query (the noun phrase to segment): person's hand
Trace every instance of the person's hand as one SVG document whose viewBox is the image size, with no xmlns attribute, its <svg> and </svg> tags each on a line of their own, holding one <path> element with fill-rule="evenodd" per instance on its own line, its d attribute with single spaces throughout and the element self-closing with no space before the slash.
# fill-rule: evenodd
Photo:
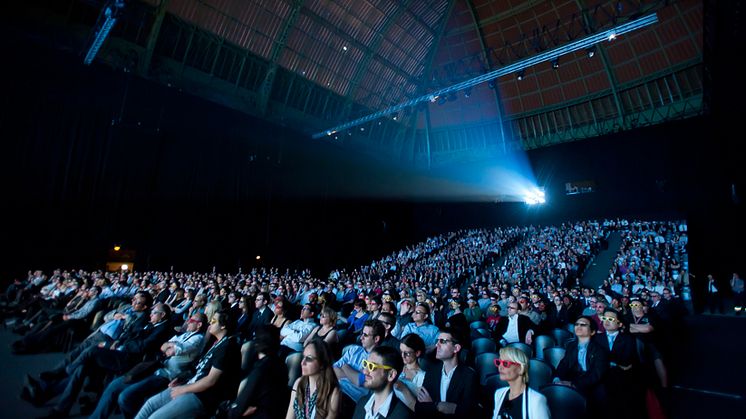
<svg viewBox="0 0 746 419">
<path fill-rule="evenodd" d="M 454 414 L 457 406 L 455 403 L 445 402 L 439 402 L 436 407 L 439 412 L 443 414 Z"/>
<path fill-rule="evenodd" d="M 185 386 L 176 386 L 171 388 L 171 399 L 175 399 L 179 396 L 186 393 L 185 388 Z"/>
<path fill-rule="evenodd" d="M 426 390 L 424 386 L 423 385 L 418 392 L 417 396 L 417 400 L 420 402 L 431 402 L 433 401 L 427 390 Z"/>
<path fill-rule="evenodd" d="M 105 342 L 100 342 L 97 346 L 100 348 L 104 348 L 106 344 Z"/>
<path fill-rule="evenodd" d="M 526 336 L 526 343 L 527 345 L 531 345 L 532 343 L 532 333 L 528 332 Z"/>
<path fill-rule="evenodd" d="M 69 320 L 69 316 L 66 314 L 65 313 L 62 317 L 63 321 L 65 321 Z"/>
<path fill-rule="evenodd" d="M 179 380 L 177 379 L 173 379 L 168 385 L 169 388 L 171 388 L 175 387 L 179 385 Z"/>
<path fill-rule="evenodd" d="M 250 416 L 254 414 L 257 410 L 257 407 L 255 406 L 249 406 L 242 414 L 242 416 Z"/>
</svg>

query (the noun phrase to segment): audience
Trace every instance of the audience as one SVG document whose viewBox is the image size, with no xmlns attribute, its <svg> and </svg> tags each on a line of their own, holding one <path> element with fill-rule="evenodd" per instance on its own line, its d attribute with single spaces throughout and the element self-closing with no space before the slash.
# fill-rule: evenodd
<svg viewBox="0 0 746 419">
<path fill-rule="evenodd" d="M 592 412 L 607 412 L 607 406 L 625 405 L 609 414 L 635 416 L 644 411 L 643 394 L 624 391 L 654 375 L 658 380 L 647 384 L 658 390 L 669 387 L 665 362 L 683 314 L 682 286 L 688 283 L 687 236 L 678 223 L 607 220 L 567 223 L 557 226 L 463 230 L 431 238 L 354 269 L 334 269 L 326 279 L 315 278 L 310 271 L 257 268 L 240 274 L 152 272 L 112 273 L 56 270 L 48 277 L 38 270 L 8 286 L 0 312 L 22 337 L 14 346 L 16 353 L 58 349 L 73 335 L 72 349 L 61 364 L 37 378 L 29 377 L 21 398 L 37 405 L 62 394 L 49 416 L 67 416 L 86 378 L 102 383 L 103 393 L 93 395 L 94 417 L 109 417 L 118 402 L 125 416 L 156 417 L 177 413 L 189 417 L 216 414 L 231 417 L 275 417 L 288 398 L 284 355 L 303 350 L 302 377 L 296 382 L 287 417 L 331 417 L 352 415 L 394 417 L 455 414 L 460 417 L 480 413 L 476 402 L 478 393 L 470 348 L 469 323 L 485 321 L 497 344 L 520 342 L 532 345 L 536 336 L 571 324 L 577 338 L 566 345 L 567 353 L 557 369 L 558 382 L 577 388 L 587 399 Z M 527 360 L 501 352 L 500 375 L 510 388 L 494 395 L 497 416 L 503 410 L 543 417 L 536 409 L 541 399 L 527 389 Z M 622 243 L 604 285 L 595 289 L 578 285 L 589 263 L 614 229 L 622 235 Z M 179 385 L 185 370 L 198 359 L 196 374 L 184 385 Z M 743 282 L 735 273 L 730 285 L 735 293 L 743 289 Z M 246 342 L 245 361 L 239 362 L 238 344 Z M 269 329 L 281 335 L 282 345 L 266 336 Z M 215 318 L 204 335 L 196 325 Z M 402 353 L 393 360 L 386 353 Z M 82 333 L 91 334 L 79 343 Z"/>
</svg>

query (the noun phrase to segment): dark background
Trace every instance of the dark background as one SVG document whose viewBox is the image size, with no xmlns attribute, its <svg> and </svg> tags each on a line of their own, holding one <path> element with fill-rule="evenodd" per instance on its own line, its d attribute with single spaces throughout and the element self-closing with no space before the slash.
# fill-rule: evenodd
<svg viewBox="0 0 746 419">
<path fill-rule="evenodd" d="M 165 86 L 153 84 L 127 73 L 99 65 L 83 66 L 79 56 L 7 37 L 2 40 L 7 56 L 16 57 L 3 65 L 0 111 L 3 261 L 0 273 L 4 282 L 31 269 L 76 268 L 103 268 L 109 250 L 116 244 L 136 251 L 136 269 L 216 270 L 233 272 L 258 265 L 255 255 L 263 255 L 262 263 L 273 266 L 310 267 L 323 276 L 333 267 L 358 265 L 434 234 L 466 227 L 546 223 L 602 217 L 688 219 L 690 228 L 691 272 L 716 272 L 722 277 L 742 265 L 744 229 L 742 187 L 743 157 L 737 151 L 729 113 L 708 112 L 707 116 L 528 152 L 528 156 L 540 185 L 545 185 L 551 205 L 532 207 L 517 203 L 465 203 L 406 198 L 408 191 L 438 188 L 431 176 L 363 158 L 357 153 L 326 142 L 312 140 L 286 127 L 277 127 Z M 593 179 L 598 189 L 592 194 L 565 196 L 564 182 Z"/>
</svg>

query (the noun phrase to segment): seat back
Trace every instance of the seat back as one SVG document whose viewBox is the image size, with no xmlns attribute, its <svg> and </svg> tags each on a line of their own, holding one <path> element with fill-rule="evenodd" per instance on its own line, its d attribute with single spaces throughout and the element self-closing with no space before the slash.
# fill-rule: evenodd
<svg viewBox="0 0 746 419">
<path fill-rule="evenodd" d="M 479 378 L 480 384 L 484 384 L 488 377 L 492 376 L 499 373 L 498 368 L 494 365 L 494 360 L 499 358 L 499 355 L 496 353 L 483 353 L 475 358 L 475 369 L 477 373 Z"/>
<path fill-rule="evenodd" d="M 540 335 L 535 337 L 533 341 L 535 347 L 535 351 L 536 358 L 540 359 L 544 359 L 544 349 L 548 347 L 552 347 L 556 346 L 556 342 L 553 337 L 546 335 Z"/>
<path fill-rule="evenodd" d="M 489 329 L 489 328 L 488 324 L 484 321 L 478 320 L 479 321 L 475 321 L 470 324 L 470 329 Z"/>
<path fill-rule="evenodd" d="M 547 402 L 551 415 L 552 419 L 581 419 L 585 417 L 586 411 L 586 401 L 582 395 L 576 390 L 568 386 L 557 384 L 550 384 L 539 391 L 547 398 Z"/>
<path fill-rule="evenodd" d="M 484 353 L 491 352 L 496 352 L 497 346 L 493 340 L 488 338 L 482 337 L 483 338 L 478 338 L 472 341 L 472 356 L 476 357 Z"/>
<path fill-rule="evenodd" d="M 556 370 L 561 360 L 564 358 L 566 351 L 563 347 L 559 347 L 544 348 L 544 360 L 552 366 L 554 370 Z"/>
<path fill-rule="evenodd" d="M 538 390 L 552 382 L 553 370 L 551 365 L 544 361 L 535 358 L 529 360 L 529 370 L 528 374 L 529 378 L 529 387 Z"/>
<path fill-rule="evenodd" d="M 485 412 L 490 412 L 490 418 L 494 409 L 494 395 L 496 390 L 503 387 L 506 387 L 510 384 L 501 380 L 498 373 L 498 375 L 493 375 L 489 377 L 481 388 L 480 400 Z"/>
<path fill-rule="evenodd" d="M 302 352 L 294 352 L 286 357 L 285 361 L 288 371 L 288 387 L 292 388 L 295 382 L 301 375 L 301 362 L 303 357 Z"/>
<path fill-rule="evenodd" d="M 557 345 L 564 348 L 568 342 L 574 338 L 574 334 L 565 329 L 555 328 L 550 331 L 550 334 L 554 339 Z"/>
<path fill-rule="evenodd" d="M 246 341 L 241 347 L 241 370 L 244 372 L 248 372 L 253 364 L 254 359 L 255 355 L 253 348 L 253 341 Z"/>
<path fill-rule="evenodd" d="M 532 348 L 528 345 L 524 343 L 520 342 L 515 342 L 507 345 L 507 347 L 512 347 L 524 352 L 529 359 L 533 357 L 533 352 Z"/>
</svg>

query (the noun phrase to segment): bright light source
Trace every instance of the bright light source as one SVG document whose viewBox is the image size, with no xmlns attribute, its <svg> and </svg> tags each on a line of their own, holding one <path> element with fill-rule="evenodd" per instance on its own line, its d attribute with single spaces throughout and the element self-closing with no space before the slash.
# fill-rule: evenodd
<svg viewBox="0 0 746 419">
<path fill-rule="evenodd" d="M 546 200 L 544 191 L 538 189 L 527 193 L 524 197 L 524 202 L 529 205 L 544 204 Z"/>
<path fill-rule="evenodd" d="M 121 247 L 117 245 L 115 246 L 114 247 L 114 251 L 118 251 L 117 252 L 121 249 Z"/>
<path fill-rule="evenodd" d="M 342 50 L 346 52 L 348 49 L 348 47 L 347 46 L 343 46 L 342 49 Z"/>
<path fill-rule="evenodd" d="M 126 264 L 122 264 L 121 266 L 121 270 L 123 271 L 127 271 L 129 268 L 130 267 Z"/>
<path fill-rule="evenodd" d="M 260 254 L 259 256 L 258 254 L 256 257 L 256 260 L 260 260 L 261 258 Z"/>
<path fill-rule="evenodd" d="M 616 39 L 617 38 L 617 34 L 615 32 L 611 32 L 608 36 L 608 41 L 612 41 Z"/>
</svg>

